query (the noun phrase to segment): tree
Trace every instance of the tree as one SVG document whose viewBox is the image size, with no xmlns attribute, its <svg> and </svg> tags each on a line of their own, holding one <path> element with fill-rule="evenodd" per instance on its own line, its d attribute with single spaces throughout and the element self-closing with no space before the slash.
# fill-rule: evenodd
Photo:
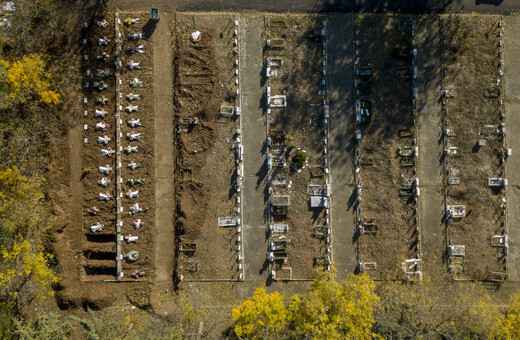
<svg viewBox="0 0 520 340">
<path fill-rule="evenodd" d="M 22 320 L 15 320 L 15 333 L 20 340 L 39 340 L 54 339 L 58 340 L 63 339 L 68 339 L 70 334 L 75 327 L 72 321 L 67 319 L 63 319 L 59 314 L 52 312 L 41 312 L 32 320 L 25 322 Z"/>
<path fill-rule="evenodd" d="M 520 294 L 516 292 L 512 297 L 510 301 L 510 307 L 504 314 L 499 316 L 493 326 L 492 334 L 495 339 L 500 339 L 509 340 L 520 339 Z"/>
<path fill-rule="evenodd" d="M 277 291 L 272 294 L 267 294 L 264 287 L 256 290 L 251 300 L 246 300 L 240 307 L 233 309 L 232 314 L 234 325 L 234 332 L 240 338 L 256 339 L 269 338 L 279 338 L 286 326 L 288 313 L 283 303 L 283 297 Z"/>
<path fill-rule="evenodd" d="M 35 250 L 31 244 L 21 236 L 11 249 L 1 246 L 0 253 L 2 260 L 0 275 L 0 294 L 3 295 L 4 300 L 15 300 L 21 287 L 29 278 L 38 284 L 39 290 L 35 295 L 38 299 L 43 299 L 45 295 L 54 296 L 54 291 L 50 290 L 52 284 L 56 284 L 59 280 L 48 266 L 48 260 L 53 258 L 52 254 L 46 254 L 41 246 Z"/>
<path fill-rule="evenodd" d="M 2 59 L 0 63 L 3 67 L 2 78 L 6 78 L 10 88 L 9 97 L 15 102 L 22 103 L 26 103 L 36 98 L 42 103 L 55 105 L 61 103 L 60 95 L 55 91 L 51 90 L 51 74 L 45 71 L 46 63 L 40 54 L 31 54 L 29 55 L 24 55 L 21 59 L 10 62 Z"/>
<path fill-rule="evenodd" d="M 89 340 L 93 340 L 112 339 L 117 338 L 113 335 L 117 333 L 117 329 L 120 324 L 116 322 L 111 318 L 105 317 L 101 319 L 95 316 L 94 312 L 90 308 L 86 308 L 89 315 L 89 319 L 82 319 L 75 316 L 71 316 L 72 320 L 79 322 L 84 328 L 86 332 L 86 338 Z"/>
<path fill-rule="evenodd" d="M 0 168 L 0 228 L 3 234 L 19 233 L 19 229 L 30 224 L 34 224 L 37 219 L 42 216 L 35 215 L 38 202 L 45 197 L 41 191 L 42 181 L 37 179 L 30 179 L 22 174 L 18 167 L 14 166 L 7 168 Z"/>
<path fill-rule="evenodd" d="M 385 338 L 398 337 L 405 339 L 429 339 L 439 337 L 443 339 L 484 339 L 489 338 L 489 331 L 494 319 L 499 313 L 493 300 L 482 285 L 465 283 L 460 284 L 440 279 L 441 275 L 437 275 L 433 281 L 430 276 L 426 276 L 423 282 L 411 284 L 400 282 L 387 282 L 377 288 L 377 292 L 381 299 L 374 312 L 375 320 L 374 331 Z M 432 273 L 437 273 L 432 265 L 428 267 Z"/>
<path fill-rule="evenodd" d="M 51 0 L 20 0 L 16 2 L 16 10 L 9 19 L 12 25 L 5 40 L 12 44 L 15 51 L 21 52 L 25 54 L 37 51 L 49 51 L 49 54 L 56 54 L 57 51 L 63 50 L 68 32 L 65 28 L 67 10 L 71 11 L 70 7 L 65 3 L 61 1 Z"/>
<path fill-rule="evenodd" d="M 371 330 L 374 319 L 372 315 L 373 307 L 379 299 L 374 292 L 374 284 L 366 274 L 358 275 L 351 275 L 344 283 L 340 283 L 335 280 L 332 272 L 323 272 L 318 274 L 305 294 L 293 296 L 289 309 L 289 327 L 294 333 L 294 338 L 331 339 L 356 339 L 356 340 L 377 338 L 376 334 Z"/>
<path fill-rule="evenodd" d="M 295 169 L 300 169 L 305 163 L 307 159 L 307 154 L 304 152 L 300 150 L 296 152 L 295 155 L 292 160 L 292 164 Z"/>
</svg>

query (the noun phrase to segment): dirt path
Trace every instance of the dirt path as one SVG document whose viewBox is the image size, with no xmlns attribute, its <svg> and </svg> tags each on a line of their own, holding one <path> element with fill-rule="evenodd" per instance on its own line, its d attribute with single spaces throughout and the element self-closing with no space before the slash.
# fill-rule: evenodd
<svg viewBox="0 0 520 340">
<path fill-rule="evenodd" d="M 520 54 L 520 42 L 517 37 L 520 35 L 520 18 L 515 16 L 504 17 L 505 21 L 505 49 L 504 53 L 505 75 L 505 94 L 507 147 L 512 149 L 512 155 L 508 157 L 506 165 L 506 176 L 509 180 L 509 186 L 506 190 L 506 195 L 508 203 L 508 223 L 507 227 L 509 238 L 509 251 L 507 259 L 509 265 L 510 281 L 520 281 L 520 273 L 518 265 L 520 256 L 520 228 L 517 227 L 520 220 L 520 174 L 518 170 L 520 167 L 520 139 L 516 136 L 520 136 L 520 117 L 518 113 L 520 110 L 520 69 L 517 67 Z"/>
<path fill-rule="evenodd" d="M 338 278 L 343 278 L 349 273 L 353 272 L 355 264 L 355 245 L 352 240 L 354 231 L 355 217 L 351 201 L 354 188 L 353 165 L 354 146 L 351 125 L 351 117 L 353 110 L 352 94 L 353 90 L 352 40 L 344 38 L 353 36 L 351 29 L 353 25 L 351 21 L 351 15 L 345 14 L 328 15 L 328 61 L 330 104 L 330 129 L 329 133 L 330 145 L 330 157 L 331 183 L 333 196 L 332 205 L 332 232 L 334 257 L 333 261 L 337 271 Z"/>
<path fill-rule="evenodd" d="M 390 1 L 374 0 L 352 1 L 341 0 L 337 1 L 321 0 L 264 0 L 260 1 L 240 0 L 224 0 L 218 1 L 196 0 L 179 0 L 175 1 L 165 0 L 156 0 L 152 4 L 162 10 L 173 11 L 208 11 L 249 10 L 283 12 L 364 12 L 425 13 L 449 12 L 454 13 L 462 12 L 495 13 L 507 13 L 520 10 L 520 3 L 516 0 L 428 0 L 424 1 L 410 0 L 396 0 Z M 132 9 L 147 10 L 151 7 L 150 2 L 139 0 L 108 0 L 108 6 L 112 8 L 118 7 L 124 10 Z"/>
<path fill-rule="evenodd" d="M 172 35 L 174 24 L 174 15 L 170 13 L 163 13 L 154 33 L 154 65 L 155 139 L 155 197 L 156 203 L 155 226 L 157 234 L 156 251 L 156 282 L 158 292 L 171 291 L 174 254 L 174 229 L 173 222 L 174 198 L 173 172 L 174 168 L 173 155 L 173 108 L 172 103 L 173 95 L 172 88 L 173 84 L 172 47 L 173 40 Z"/>
<path fill-rule="evenodd" d="M 264 89 L 261 84 L 260 77 L 262 70 L 262 38 L 263 16 L 255 15 L 241 15 L 241 37 L 240 58 L 242 85 L 242 96 L 244 161 L 244 187 L 243 192 L 244 240 L 245 278 L 250 279 L 266 277 L 267 264 L 265 260 L 267 245 L 265 234 L 266 230 L 264 215 L 264 198 L 265 182 L 267 174 L 266 157 L 263 148 L 266 133 L 265 120 L 261 106 Z"/>
<path fill-rule="evenodd" d="M 439 264 L 446 246 L 444 241 L 445 235 L 445 229 L 442 219 L 444 207 L 444 202 L 442 184 L 442 169 L 440 161 L 443 150 L 441 139 L 442 135 L 441 116 L 441 108 L 438 101 L 441 87 L 440 76 L 439 26 L 436 17 L 429 17 L 423 21 L 419 21 L 418 38 L 419 42 L 418 59 L 418 91 L 419 95 L 418 108 L 418 126 L 419 131 L 418 144 L 419 149 L 418 172 L 420 180 L 421 194 L 419 201 L 419 223 L 423 235 L 422 244 L 423 257 L 426 262 Z"/>
</svg>

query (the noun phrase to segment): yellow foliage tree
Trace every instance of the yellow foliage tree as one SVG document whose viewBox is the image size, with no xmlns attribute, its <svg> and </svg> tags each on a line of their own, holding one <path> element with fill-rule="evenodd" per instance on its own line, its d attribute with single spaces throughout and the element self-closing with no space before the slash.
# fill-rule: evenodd
<svg viewBox="0 0 520 340">
<path fill-rule="evenodd" d="M 286 325 L 288 313 L 283 303 L 283 297 L 277 292 L 268 295 L 263 287 L 256 290 L 252 299 L 244 302 L 240 307 L 233 309 L 232 314 L 234 325 L 234 332 L 240 338 L 254 339 L 271 338 L 279 338 Z"/>
<path fill-rule="evenodd" d="M 37 54 L 32 54 L 28 55 L 24 55 L 21 60 L 14 61 L 10 62 L 2 59 L 0 63 L 4 68 L 4 75 L 11 88 L 9 97 L 16 102 L 24 103 L 31 100 L 35 97 L 39 99 L 40 102 L 48 104 L 58 104 L 61 102 L 60 95 L 51 89 L 51 74 L 45 71 L 45 62 L 41 56 Z"/>
<path fill-rule="evenodd" d="M 18 291 L 22 284 L 31 279 L 36 283 L 39 288 L 35 295 L 41 298 L 51 285 L 58 281 L 48 266 L 48 260 L 52 258 L 51 254 L 46 254 L 41 246 L 36 247 L 21 234 L 30 234 L 34 239 L 38 240 L 42 233 L 48 229 L 48 222 L 46 217 L 47 211 L 40 201 L 44 198 L 41 186 L 43 181 L 36 179 L 31 179 L 23 176 L 17 166 L 8 168 L 0 168 L 0 232 L 3 237 L 0 249 L 0 295 L 7 299 L 16 298 Z"/>
<path fill-rule="evenodd" d="M 493 338 L 503 340 L 511 340 L 520 339 L 520 294 L 517 293 L 512 296 L 509 308 L 506 313 L 497 318 L 495 323 L 492 328 L 493 328 Z"/>
<path fill-rule="evenodd" d="M 372 315 L 373 307 L 379 299 L 374 292 L 374 283 L 365 275 L 351 275 L 345 283 L 340 283 L 335 280 L 332 272 L 323 272 L 318 274 L 306 294 L 293 296 L 289 309 L 289 326 L 294 333 L 293 338 L 330 339 L 354 339 L 358 340 L 379 338 L 372 330 L 374 319 Z"/>
<path fill-rule="evenodd" d="M 12 299 L 16 298 L 19 288 L 23 282 L 30 278 L 34 280 L 38 285 L 40 290 L 35 296 L 41 300 L 45 294 L 52 296 L 54 292 L 49 290 L 51 285 L 58 282 L 59 278 L 55 276 L 52 271 L 48 266 L 48 260 L 52 258 L 52 254 L 45 254 L 41 246 L 36 249 L 26 240 L 20 235 L 17 241 L 10 249 L 2 246 L 0 252 L 2 259 L 2 269 L 0 273 L 0 287 L 3 298 Z"/>
<path fill-rule="evenodd" d="M 34 179 L 30 179 L 23 175 L 17 167 L 15 166 L 8 168 L 0 169 L 0 227 L 7 233 L 12 233 L 22 226 L 31 226 L 44 216 L 36 208 L 39 202 L 44 196 L 41 190 L 42 180 Z"/>
</svg>

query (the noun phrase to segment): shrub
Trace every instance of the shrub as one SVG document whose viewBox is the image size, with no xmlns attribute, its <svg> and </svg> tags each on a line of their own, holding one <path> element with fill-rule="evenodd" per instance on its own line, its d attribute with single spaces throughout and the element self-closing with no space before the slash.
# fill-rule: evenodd
<svg viewBox="0 0 520 340">
<path fill-rule="evenodd" d="M 307 159 L 307 154 L 304 152 L 300 150 L 295 153 L 295 155 L 292 160 L 292 164 L 295 169 L 301 169 L 302 167 L 305 163 Z"/>
</svg>

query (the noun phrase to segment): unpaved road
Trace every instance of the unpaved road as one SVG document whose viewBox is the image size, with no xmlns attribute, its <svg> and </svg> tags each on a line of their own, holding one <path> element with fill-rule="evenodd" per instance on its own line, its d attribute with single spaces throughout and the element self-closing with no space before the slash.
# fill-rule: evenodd
<svg viewBox="0 0 520 340">
<path fill-rule="evenodd" d="M 266 157 L 263 147 L 266 137 L 265 117 L 261 105 L 262 98 L 265 90 L 261 83 L 260 75 L 262 71 L 262 46 L 263 15 L 241 15 L 240 22 L 240 55 L 242 103 L 242 119 L 244 154 L 243 210 L 245 277 L 247 279 L 267 278 L 267 266 L 266 257 L 267 245 L 266 232 L 267 228 L 264 216 L 264 204 L 267 175 L 267 168 Z"/>
<path fill-rule="evenodd" d="M 156 0 L 151 3 L 140 0 L 108 0 L 105 4 L 113 9 L 117 7 L 122 10 L 149 10 L 152 5 L 166 11 L 231 11 L 250 10 L 274 12 L 352 12 L 356 13 L 363 12 L 368 13 L 372 12 L 423 13 L 447 13 L 470 12 L 502 14 L 520 11 L 520 1 L 516 0 L 398 0 L 359 0 L 355 1 L 349 0 L 261 0 L 257 1 L 245 0 L 222 0 L 218 1 L 210 0 Z"/>
<path fill-rule="evenodd" d="M 440 161 L 443 150 L 442 140 L 441 109 L 439 99 L 441 87 L 440 70 L 440 57 L 439 24 L 436 17 L 430 17 L 419 22 L 418 37 L 419 42 L 418 59 L 418 73 L 417 86 L 419 95 L 417 108 L 418 114 L 418 145 L 419 149 L 418 164 L 418 173 L 420 180 L 421 195 L 418 203 L 420 228 L 422 235 L 422 256 L 427 263 L 439 265 L 446 246 L 445 241 L 445 226 L 442 221 L 444 206 L 444 196 L 442 182 L 442 167 Z"/>
<path fill-rule="evenodd" d="M 336 14 L 328 16 L 328 69 L 330 112 L 330 129 L 329 133 L 330 147 L 330 161 L 332 200 L 332 224 L 333 260 L 339 278 L 344 278 L 349 273 L 353 273 L 355 266 L 355 244 L 353 240 L 355 220 L 354 210 L 351 200 L 354 188 L 354 144 L 351 120 L 353 109 L 353 51 L 352 16 L 348 14 Z"/>
<path fill-rule="evenodd" d="M 154 92 L 155 114 L 155 200 L 156 207 L 155 220 L 155 226 L 157 234 L 155 250 L 156 250 L 156 281 L 158 290 L 162 292 L 172 289 L 172 282 L 174 251 L 174 226 L 173 222 L 174 200 L 174 192 L 173 129 L 173 79 L 173 53 L 172 46 L 173 40 L 172 33 L 174 25 L 174 14 L 166 14 L 158 24 L 154 33 Z"/>
<path fill-rule="evenodd" d="M 520 256 L 520 228 L 517 227 L 520 223 L 520 173 L 518 170 L 520 166 L 520 129 L 520 70 L 518 67 L 518 60 L 520 56 L 520 40 L 516 37 L 520 37 L 520 18 L 515 16 L 505 17 L 505 49 L 504 53 L 505 85 L 506 134 L 508 148 L 512 148 L 513 154 L 508 157 L 506 165 L 506 176 L 509 180 L 509 186 L 506 190 L 506 196 L 508 203 L 508 220 L 509 250 L 507 259 L 509 264 L 510 281 L 520 281 L 520 271 L 518 267 Z"/>
</svg>

